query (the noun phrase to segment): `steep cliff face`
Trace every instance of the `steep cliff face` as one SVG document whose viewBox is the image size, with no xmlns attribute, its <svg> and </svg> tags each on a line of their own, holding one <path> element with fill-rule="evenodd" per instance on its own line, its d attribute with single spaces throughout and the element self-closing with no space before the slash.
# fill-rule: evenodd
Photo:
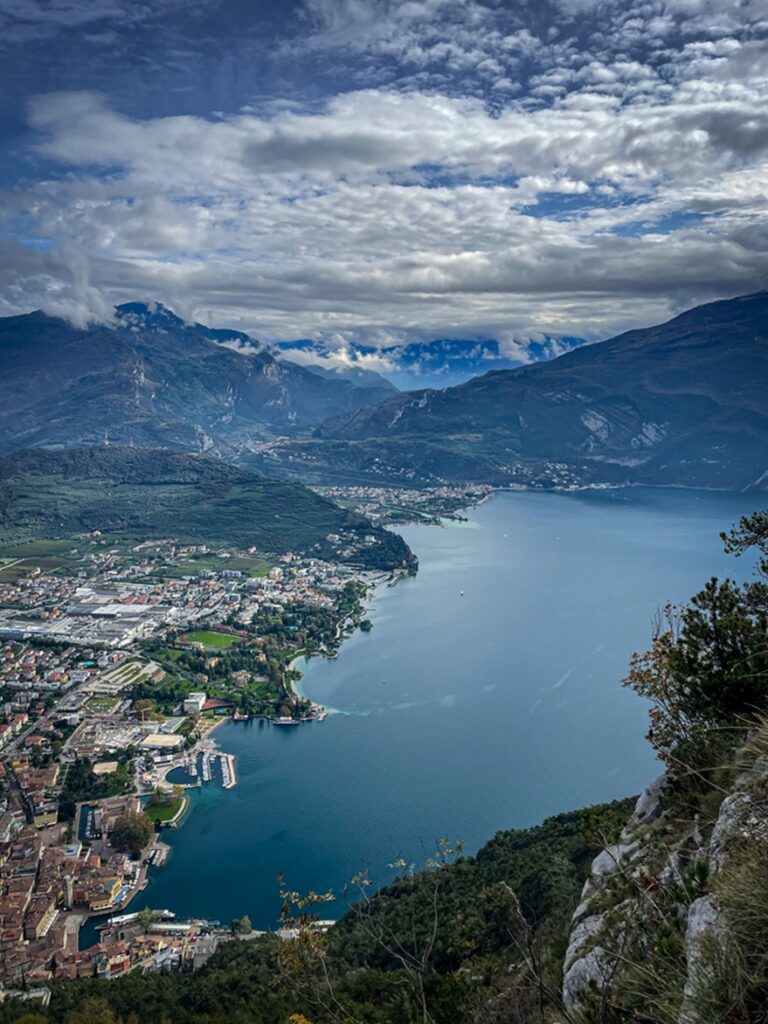
<svg viewBox="0 0 768 1024">
<path fill-rule="evenodd" d="M 697 1024 L 764 1019 L 750 1015 L 764 997 L 768 946 L 768 718 L 758 723 L 725 766 L 715 768 L 691 798 L 689 779 L 683 786 L 679 775 L 667 773 L 656 779 L 640 797 L 619 842 L 606 847 L 594 860 L 578 906 L 574 912 L 563 967 L 562 1005 L 574 1020 L 613 1022 L 638 1014 L 645 1020 L 668 1024 Z"/>
</svg>

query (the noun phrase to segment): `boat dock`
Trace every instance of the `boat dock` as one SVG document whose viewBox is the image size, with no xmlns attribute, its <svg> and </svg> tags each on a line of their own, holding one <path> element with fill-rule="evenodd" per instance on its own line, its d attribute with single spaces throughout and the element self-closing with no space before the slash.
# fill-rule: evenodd
<svg viewBox="0 0 768 1024">
<path fill-rule="evenodd" d="M 187 788 L 199 788 L 210 782 L 218 783 L 225 789 L 233 788 L 237 781 L 234 755 L 222 752 L 210 743 L 191 753 L 177 759 L 166 769 L 164 780 L 167 784 L 175 784 Z M 177 772 L 183 772 L 183 777 L 173 775 Z"/>
<path fill-rule="evenodd" d="M 229 754 L 220 754 L 219 758 L 222 775 L 222 788 L 227 789 L 235 787 L 237 781 L 235 767 L 235 759 L 233 755 Z"/>
</svg>

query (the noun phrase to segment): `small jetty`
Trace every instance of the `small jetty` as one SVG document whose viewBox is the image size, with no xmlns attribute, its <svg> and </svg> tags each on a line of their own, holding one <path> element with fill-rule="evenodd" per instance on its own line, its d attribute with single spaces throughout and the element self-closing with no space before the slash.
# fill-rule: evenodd
<svg viewBox="0 0 768 1024">
<path fill-rule="evenodd" d="M 222 788 L 226 789 L 233 788 L 236 784 L 235 757 L 230 754 L 220 754 L 219 759 L 222 777 Z"/>
<path fill-rule="evenodd" d="M 149 858 L 149 864 L 152 866 L 159 867 L 164 866 L 167 861 L 170 854 L 170 847 L 164 843 L 156 842 L 155 847 Z"/>
</svg>

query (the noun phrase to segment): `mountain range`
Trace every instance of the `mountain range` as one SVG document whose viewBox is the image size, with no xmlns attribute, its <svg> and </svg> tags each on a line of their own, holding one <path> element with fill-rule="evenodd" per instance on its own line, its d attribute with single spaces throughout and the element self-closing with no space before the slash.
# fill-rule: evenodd
<svg viewBox="0 0 768 1024">
<path fill-rule="evenodd" d="M 310 482 L 430 483 L 468 481 L 545 486 L 642 483 L 728 488 L 768 488 L 768 292 L 698 306 L 661 325 L 628 332 L 604 342 L 580 346 L 554 359 L 486 373 L 454 387 L 402 393 L 365 367 L 301 367 L 243 332 L 216 330 L 183 320 L 164 307 L 133 303 L 118 307 L 113 324 L 79 328 L 40 312 L 0 319 L 0 453 L 31 446 L 128 445 L 208 452 L 271 475 L 292 476 Z M 456 359 L 467 353 L 453 342 Z"/>
<path fill-rule="evenodd" d="M 0 452 L 28 446 L 118 443 L 231 453 L 238 444 L 308 429 L 327 418 L 391 396 L 394 388 L 382 379 L 363 384 L 337 377 L 328 379 L 295 364 L 279 361 L 269 349 L 240 332 L 217 330 L 186 322 L 165 308 L 133 303 L 118 307 L 114 323 L 80 328 L 40 312 L 0 319 Z"/>
<path fill-rule="evenodd" d="M 329 419 L 315 430 L 316 443 L 291 446 L 292 465 L 318 471 L 332 466 L 338 475 L 378 478 L 465 479 L 503 483 L 575 484 L 632 482 L 727 488 L 768 488 L 768 292 L 699 306 L 660 326 L 631 331 L 601 343 L 584 346 L 551 361 L 489 373 L 454 388 L 403 393 L 384 402 Z"/>
</svg>

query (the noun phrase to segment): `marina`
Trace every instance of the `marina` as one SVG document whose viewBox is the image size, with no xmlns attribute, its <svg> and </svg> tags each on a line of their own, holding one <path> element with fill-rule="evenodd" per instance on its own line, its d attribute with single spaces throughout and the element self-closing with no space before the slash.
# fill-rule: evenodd
<svg viewBox="0 0 768 1024">
<path fill-rule="evenodd" d="M 169 767 L 165 767 L 165 783 L 186 788 L 200 787 L 212 782 L 224 789 L 231 789 L 237 784 L 237 778 L 234 755 L 220 752 L 214 745 L 208 745 L 178 759 Z"/>
</svg>

